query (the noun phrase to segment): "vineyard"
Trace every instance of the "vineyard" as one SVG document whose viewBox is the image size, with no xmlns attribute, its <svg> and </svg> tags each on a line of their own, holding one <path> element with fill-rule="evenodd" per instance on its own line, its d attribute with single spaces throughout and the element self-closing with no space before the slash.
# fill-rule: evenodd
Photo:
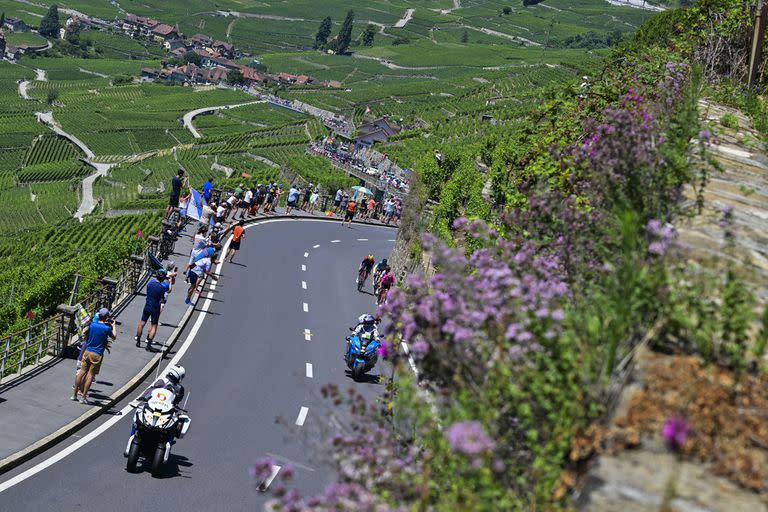
<svg viewBox="0 0 768 512">
<path fill-rule="evenodd" d="M 65 139 L 54 135 L 47 134 L 39 137 L 34 140 L 29 150 L 24 159 L 23 167 L 44 164 L 61 161 L 76 159 L 80 154 L 77 148 Z"/>
</svg>

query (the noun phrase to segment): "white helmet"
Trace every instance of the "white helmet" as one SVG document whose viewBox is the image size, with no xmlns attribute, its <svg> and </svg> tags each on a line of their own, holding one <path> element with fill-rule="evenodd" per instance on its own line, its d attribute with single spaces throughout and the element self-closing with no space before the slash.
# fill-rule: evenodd
<svg viewBox="0 0 768 512">
<path fill-rule="evenodd" d="M 167 373 L 166 376 L 173 380 L 177 382 L 181 382 L 185 375 L 185 370 L 183 366 L 177 365 L 170 368 Z"/>
</svg>

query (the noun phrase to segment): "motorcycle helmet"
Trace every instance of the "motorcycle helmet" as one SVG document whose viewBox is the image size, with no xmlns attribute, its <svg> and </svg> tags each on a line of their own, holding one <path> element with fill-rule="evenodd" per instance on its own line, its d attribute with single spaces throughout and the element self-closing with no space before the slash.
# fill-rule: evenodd
<svg viewBox="0 0 768 512">
<path fill-rule="evenodd" d="M 362 322 L 364 326 L 371 326 L 375 324 L 375 318 L 374 316 L 370 314 L 366 314 L 363 318 Z"/>
<path fill-rule="evenodd" d="M 166 375 L 170 380 L 176 383 L 180 383 L 183 378 L 184 378 L 185 374 L 185 370 L 183 366 L 176 365 L 176 366 L 171 367 L 168 371 Z"/>
</svg>

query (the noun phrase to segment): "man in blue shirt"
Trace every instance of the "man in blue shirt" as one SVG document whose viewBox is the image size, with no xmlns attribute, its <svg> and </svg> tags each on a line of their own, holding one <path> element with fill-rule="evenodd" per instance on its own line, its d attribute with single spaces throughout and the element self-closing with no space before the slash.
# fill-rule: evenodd
<svg viewBox="0 0 768 512">
<path fill-rule="evenodd" d="M 291 210 L 297 207 L 297 201 L 299 197 L 300 192 L 296 185 L 292 184 L 290 189 L 288 193 L 287 200 L 287 205 L 286 214 L 290 214 Z"/>
<path fill-rule="evenodd" d="M 94 320 L 90 325 L 88 338 L 81 362 L 81 366 L 76 376 L 75 383 L 75 389 L 71 400 L 78 401 L 78 394 L 82 395 L 79 399 L 80 403 L 89 404 L 88 393 L 94 378 L 99 372 L 105 350 L 110 351 L 112 340 L 116 338 L 116 329 L 115 322 L 111 319 L 109 310 L 103 307 L 98 313 L 98 320 Z"/>
<path fill-rule="evenodd" d="M 136 346 L 140 347 L 143 330 L 148 319 L 150 320 L 150 326 L 146 341 L 146 350 L 151 350 L 152 345 L 157 329 L 160 314 L 167 298 L 167 294 L 171 292 L 173 284 L 175 283 L 176 272 L 169 273 L 164 269 L 160 269 L 147 285 L 146 290 L 146 300 L 142 315 L 137 328 L 137 333 L 135 337 Z M 170 277 L 170 283 L 166 280 Z"/>
<path fill-rule="evenodd" d="M 205 183 L 203 187 L 203 196 L 206 201 L 206 202 L 210 202 L 211 195 L 213 187 L 212 181 L 213 177 L 209 177 L 207 181 Z"/>
</svg>

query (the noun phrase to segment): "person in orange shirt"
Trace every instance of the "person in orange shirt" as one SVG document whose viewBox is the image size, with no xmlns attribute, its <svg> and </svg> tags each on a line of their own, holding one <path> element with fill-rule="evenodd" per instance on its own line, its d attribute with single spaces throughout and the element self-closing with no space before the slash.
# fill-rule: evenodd
<svg viewBox="0 0 768 512">
<path fill-rule="evenodd" d="M 341 226 L 343 227 L 346 222 L 351 229 L 351 223 L 354 217 L 357 206 L 356 201 L 350 199 L 347 204 L 345 216 L 342 222 Z"/>
<path fill-rule="evenodd" d="M 244 221 L 240 220 L 233 230 L 233 235 L 225 261 L 228 259 L 230 263 L 232 263 L 235 255 L 240 248 L 241 242 L 244 236 L 245 231 L 244 226 Z"/>
</svg>

